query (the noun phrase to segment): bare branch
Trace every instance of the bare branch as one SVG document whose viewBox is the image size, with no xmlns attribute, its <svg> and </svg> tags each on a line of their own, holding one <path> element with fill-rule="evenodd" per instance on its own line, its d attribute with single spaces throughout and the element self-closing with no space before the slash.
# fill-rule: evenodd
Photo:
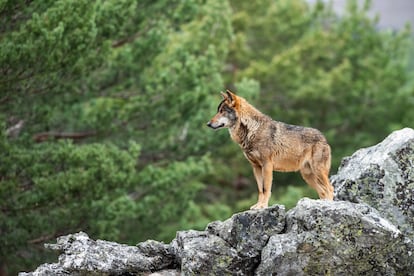
<svg viewBox="0 0 414 276">
<path fill-rule="evenodd" d="M 112 43 L 112 47 L 115 48 L 120 47 L 127 43 L 129 43 L 133 41 L 141 35 L 141 32 L 140 32 L 135 33 L 135 34 L 125 38 L 115 41 Z"/>
<path fill-rule="evenodd" d="M 24 120 L 19 120 L 17 123 L 6 130 L 6 136 L 12 138 L 16 138 L 19 134 L 24 125 Z"/>
<path fill-rule="evenodd" d="M 46 132 L 38 133 L 33 136 L 34 141 L 39 143 L 44 142 L 51 138 L 58 139 L 67 139 L 78 140 L 87 138 L 93 136 L 97 135 L 97 131 L 90 131 L 88 132 L 71 133 L 65 132 Z"/>
</svg>

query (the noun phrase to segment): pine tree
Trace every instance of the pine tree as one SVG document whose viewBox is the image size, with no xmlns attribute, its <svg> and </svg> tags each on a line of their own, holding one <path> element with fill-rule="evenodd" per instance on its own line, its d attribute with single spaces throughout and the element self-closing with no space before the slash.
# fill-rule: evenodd
<svg viewBox="0 0 414 276">
<path fill-rule="evenodd" d="M 165 234 L 164 225 L 178 220 L 192 203 L 195 194 L 201 187 L 200 178 L 210 172 L 209 160 L 206 155 L 209 143 L 214 143 L 214 139 L 205 139 L 207 131 L 204 125 L 210 111 L 209 99 L 223 86 L 220 72 L 226 55 L 231 32 L 228 3 L 216 0 L 200 1 L 78 1 L 1 1 L 0 6 L 1 19 L 0 62 L 0 113 L 2 124 L 2 133 L 0 141 L 0 258 L 8 267 L 11 273 L 32 268 L 37 263 L 46 261 L 41 245 L 59 235 L 82 230 L 95 237 L 133 243 L 149 238 L 171 238 L 174 232 Z"/>
</svg>

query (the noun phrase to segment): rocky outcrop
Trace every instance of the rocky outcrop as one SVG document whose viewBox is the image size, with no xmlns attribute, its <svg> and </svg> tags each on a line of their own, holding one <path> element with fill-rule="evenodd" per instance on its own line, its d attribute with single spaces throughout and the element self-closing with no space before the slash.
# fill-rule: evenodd
<svg viewBox="0 0 414 276">
<path fill-rule="evenodd" d="M 365 204 L 355 204 L 348 202 L 332 202 L 317 200 L 303 199 L 298 202 L 296 207 L 287 213 L 286 219 L 287 227 L 283 234 L 273 235 L 262 251 L 261 262 L 256 271 L 256 275 L 371 275 L 405 275 L 414 269 L 414 256 L 411 256 L 413 248 L 411 241 L 407 240 L 396 227 L 381 217 L 377 211 Z"/>
<path fill-rule="evenodd" d="M 377 209 L 381 215 L 389 220 L 395 225 L 404 233 L 414 239 L 414 129 L 406 128 L 394 132 L 379 144 L 371 147 L 358 150 L 351 156 L 343 159 L 337 174 L 331 177 L 332 183 L 335 189 L 335 199 L 348 201 L 358 203 L 363 202 Z"/>
<path fill-rule="evenodd" d="M 208 225 L 205 231 L 178 231 L 175 239 L 168 245 L 150 240 L 132 247 L 104 241 L 94 241 L 84 233 L 73 234 L 59 238 L 56 245 L 49 245 L 48 248 L 63 251 L 57 264 L 46 264 L 39 267 L 35 272 L 21 275 L 148 275 L 159 270 L 155 275 L 255 275 L 317 275 L 321 274 L 344 275 L 374 274 L 381 275 L 408 275 L 414 268 L 413 244 L 395 226 L 380 216 L 376 210 L 365 204 L 357 204 L 349 202 L 332 202 L 305 198 L 299 201 L 296 207 L 285 214 L 284 207 L 277 205 L 261 210 L 249 211 L 237 214 L 223 222 L 215 222 Z"/>
<path fill-rule="evenodd" d="M 296 207 L 286 212 L 284 206 L 277 205 L 261 210 L 252 210 L 236 214 L 225 221 L 211 222 L 204 231 L 178 231 L 176 237 L 169 245 L 151 240 L 133 246 L 121 245 L 116 243 L 90 239 L 84 232 L 58 238 L 57 243 L 46 247 L 62 252 L 57 263 L 40 265 L 36 271 L 20 275 L 414 275 L 414 245 L 412 237 L 413 222 L 414 148 L 414 130 L 405 129 L 392 134 L 381 143 L 373 147 L 357 151 L 354 155 L 344 160 L 337 174 L 331 178 L 336 190 L 336 201 L 301 199 Z"/>
</svg>

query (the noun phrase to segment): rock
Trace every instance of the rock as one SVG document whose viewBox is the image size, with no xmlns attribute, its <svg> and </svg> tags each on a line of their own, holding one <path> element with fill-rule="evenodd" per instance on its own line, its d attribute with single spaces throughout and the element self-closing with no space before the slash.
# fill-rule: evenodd
<svg viewBox="0 0 414 276">
<path fill-rule="evenodd" d="M 285 226 L 285 207 L 282 205 L 274 205 L 268 208 L 267 208 L 265 212 L 257 210 L 252 210 L 236 214 L 224 222 L 216 221 L 209 224 L 206 229 L 210 233 L 219 236 L 236 249 L 237 253 L 243 257 L 252 258 L 259 256 L 261 251 L 266 244 L 270 236 L 281 233 Z"/>
<path fill-rule="evenodd" d="M 60 264 L 56 263 L 53 264 L 43 264 L 38 267 L 35 271 L 27 273 L 25 272 L 21 272 L 20 271 L 19 276 L 45 276 L 49 275 L 62 276 L 69 276 L 67 275 L 76 276 L 80 276 L 80 274 L 78 273 L 71 272 L 64 269 Z"/>
<path fill-rule="evenodd" d="M 245 265 L 242 258 L 237 255 L 237 251 L 228 244 L 222 239 L 205 231 L 198 231 L 191 230 L 187 231 L 179 231 L 176 238 L 172 243 L 172 245 L 175 250 L 177 258 L 181 264 L 181 273 L 184 275 L 220 275 L 232 273 L 235 275 L 246 275 L 248 271 L 248 265 Z"/>
<path fill-rule="evenodd" d="M 181 270 L 184 275 L 190 274 L 203 275 L 219 275 L 223 274 L 244 275 L 252 275 L 259 262 L 261 251 L 266 244 L 271 235 L 280 233 L 284 228 L 285 224 L 285 208 L 281 205 L 276 205 L 262 210 L 252 210 L 236 214 L 224 222 L 218 221 L 213 222 L 208 225 L 205 231 L 181 231 L 177 233 L 177 238 L 172 243 L 178 258 L 178 263 L 181 263 Z"/>
<path fill-rule="evenodd" d="M 330 178 L 335 189 L 335 198 L 338 200 L 344 200 L 359 203 L 363 202 L 377 209 L 381 215 L 389 220 L 403 232 L 414 239 L 414 129 L 407 128 L 394 132 L 379 144 L 368 148 L 360 149 L 351 156 L 343 159 L 337 174 Z"/>
<path fill-rule="evenodd" d="M 332 202 L 320 200 L 301 199 L 296 207 L 288 212 L 286 216 L 286 233 L 272 236 L 262 252 L 261 262 L 256 271 L 256 275 L 374 275 L 410 275 L 406 273 L 414 270 L 414 259 L 412 255 L 413 246 L 410 240 L 405 239 L 404 235 L 393 225 L 387 220 L 382 218 L 376 210 L 365 204 L 356 204 L 348 202 Z"/>
<path fill-rule="evenodd" d="M 148 276 L 180 276 L 181 274 L 180 270 L 174 269 L 166 269 L 168 270 L 163 270 L 146 275 Z"/>
<path fill-rule="evenodd" d="M 37 270 L 31 273 L 22 273 L 19 275 L 31 275 L 35 276 L 52 275 L 82 275 L 86 274 L 111 275 L 119 275 L 125 273 L 149 272 L 163 269 L 174 265 L 175 256 L 171 254 L 169 245 L 164 244 L 156 241 L 148 241 L 141 243 L 136 246 L 129 246 L 111 242 L 99 240 L 95 241 L 89 238 L 86 233 L 80 232 L 75 234 L 59 237 L 56 244 L 45 245 L 45 247 L 54 250 L 63 251 L 57 264 L 48 264 L 40 266 Z"/>
</svg>

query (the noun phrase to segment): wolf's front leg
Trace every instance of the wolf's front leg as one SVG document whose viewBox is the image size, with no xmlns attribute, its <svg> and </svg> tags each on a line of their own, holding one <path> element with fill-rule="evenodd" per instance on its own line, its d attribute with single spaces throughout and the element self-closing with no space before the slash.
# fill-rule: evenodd
<svg viewBox="0 0 414 276">
<path fill-rule="evenodd" d="M 264 208 L 268 207 L 268 205 L 271 195 L 272 182 L 273 172 L 273 166 L 272 162 L 266 162 L 264 166 L 262 167 L 263 185 L 263 201 L 262 208 Z"/>
<path fill-rule="evenodd" d="M 262 167 L 257 166 L 253 166 L 253 169 L 254 173 L 257 183 L 259 195 L 258 196 L 258 202 L 249 209 L 260 209 L 268 207 L 268 203 L 271 195 L 272 177 L 273 172 L 272 169 L 273 168 L 271 163 L 269 161 L 269 163 Z"/>
<path fill-rule="evenodd" d="M 265 207 L 262 207 L 262 203 L 264 199 L 263 186 L 262 167 L 258 166 L 259 165 L 252 164 L 253 168 L 253 172 L 257 183 L 258 191 L 258 202 L 249 208 L 252 209 L 260 209 Z"/>
</svg>

